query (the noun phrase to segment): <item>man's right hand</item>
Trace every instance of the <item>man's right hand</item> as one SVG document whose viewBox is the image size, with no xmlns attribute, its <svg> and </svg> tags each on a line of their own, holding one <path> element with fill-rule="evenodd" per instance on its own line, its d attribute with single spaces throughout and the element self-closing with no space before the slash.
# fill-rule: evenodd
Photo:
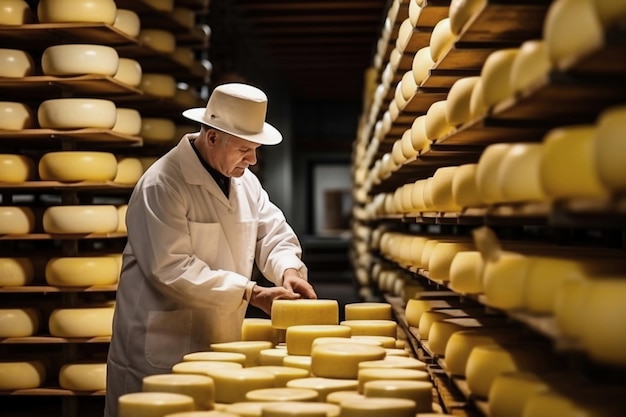
<svg viewBox="0 0 626 417">
<path fill-rule="evenodd" d="M 300 294 L 296 293 L 281 286 L 271 287 L 264 287 L 259 285 L 255 285 L 252 291 L 250 302 L 250 304 L 260 309 L 268 315 L 271 315 L 271 308 L 272 304 L 275 299 L 286 299 L 291 300 L 301 298 Z"/>
</svg>

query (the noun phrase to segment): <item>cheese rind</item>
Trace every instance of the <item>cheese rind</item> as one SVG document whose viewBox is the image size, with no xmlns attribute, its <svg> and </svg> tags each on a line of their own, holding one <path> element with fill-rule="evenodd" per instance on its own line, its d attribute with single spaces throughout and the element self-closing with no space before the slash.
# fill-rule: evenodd
<svg viewBox="0 0 626 417">
<path fill-rule="evenodd" d="M 216 343 L 212 343 L 210 346 L 210 350 L 217 352 L 228 352 L 241 353 L 246 356 L 246 362 L 244 366 L 249 367 L 259 365 L 259 359 L 260 351 L 271 348 L 273 347 L 273 343 L 269 341 L 259 341 L 249 340 L 247 341 L 240 341 Z"/>
<path fill-rule="evenodd" d="M 427 371 L 423 371 L 411 369 L 395 368 L 390 369 L 388 368 L 363 368 L 358 371 L 358 393 L 364 393 L 364 387 L 367 382 L 375 380 L 401 380 L 424 381 L 430 381 L 430 377 Z"/>
<path fill-rule="evenodd" d="M 187 395 L 175 393 L 151 392 L 134 392 L 120 396 L 118 402 L 118 417 L 160 417 L 171 414 L 182 412 L 195 411 L 195 407 L 193 398 Z"/>
<path fill-rule="evenodd" d="M 33 127 L 35 118 L 33 112 L 29 106 L 23 103 L 6 101 L 0 101 L 0 129 L 10 131 L 19 131 L 23 129 L 28 129 Z M 2 60 L 2 50 L 0 50 L 0 63 Z M 2 72 L 0 69 L 0 76 L 2 76 Z"/>
<path fill-rule="evenodd" d="M 140 30 L 138 37 L 139 41 L 146 46 L 153 49 L 158 52 L 166 54 L 170 54 L 174 52 L 176 47 L 176 38 L 171 32 L 160 29 L 149 29 L 145 28 Z"/>
<path fill-rule="evenodd" d="M 268 388 L 252 390 L 246 393 L 246 401 L 264 401 L 268 402 L 275 401 L 295 401 L 310 402 L 317 401 L 319 395 L 318 392 L 312 389 L 298 388 L 275 387 L 273 388 Z"/>
<path fill-rule="evenodd" d="M 352 332 L 352 336 L 362 335 L 379 336 L 387 336 L 397 338 L 397 323 L 392 320 L 345 320 L 340 322 L 340 324 L 350 327 Z"/>
<path fill-rule="evenodd" d="M 62 98 L 58 99 L 51 99 L 43 101 L 39 106 L 37 112 L 38 121 L 41 128 L 58 129 L 80 129 L 84 128 L 105 129 L 110 129 L 115 125 L 116 119 L 116 107 L 114 102 L 106 99 L 82 98 Z"/>
<path fill-rule="evenodd" d="M 39 314 L 37 310 L 33 308 L 28 307 L 26 308 L 4 308 L 0 309 L 0 338 L 23 337 L 31 336 L 38 331 L 39 323 Z"/>
<path fill-rule="evenodd" d="M 113 180 L 117 173 L 117 160 L 114 154 L 109 152 L 77 151 L 61 151 L 57 152 L 49 152 L 44 154 L 39 161 L 38 169 L 41 180 L 48 181 L 73 182 L 88 181 L 103 182 Z"/>
<path fill-rule="evenodd" d="M 511 68 L 520 48 L 507 48 L 497 50 L 493 52 L 488 56 L 483 65 L 480 76 L 482 81 L 483 99 L 484 106 L 489 109 L 495 105 L 512 96 L 513 92 L 510 81 Z"/>
<path fill-rule="evenodd" d="M 56 308 L 49 316 L 48 326 L 51 336 L 74 338 L 102 337 L 111 336 L 112 332 L 112 325 L 114 308 L 110 307 L 87 307 L 83 308 Z"/>
<path fill-rule="evenodd" d="M 98 391 L 106 389 L 106 363 L 70 363 L 62 366 L 59 372 L 59 385 L 63 388 L 75 391 Z"/>
<path fill-rule="evenodd" d="M 597 129 L 593 143 L 593 148 L 592 153 L 600 180 L 608 188 L 615 191 L 622 191 L 626 190 L 626 180 L 623 175 L 624 163 L 624 156 L 626 153 L 626 141 L 624 137 L 626 110 L 626 106 L 614 106 L 603 111 L 599 116 L 596 124 Z"/>
<path fill-rule="evenodd" d="M 224 351 L 197 351 L 199 352 L 194 352 L 184 355 L 183 361 L 217 361 L 232 362 L 240 364 L 243 367 L 246 363 L 246 356 L 244 353 Z"/>
<path fill-rule="evenodd" d="M 449 91 L 446 100 L 446 105 L 445 112 L 448 123 L 453 126 L 458 126 L 470 121 L 472 116 L 470 110 L 470 103 L 472 92 L 480 77 L 476 76 L 459 78 L 452 86 Z"/>
<path fill-rule="evenodd" d="M 117 9 L 116 16 L 114 22 L 112 26 L 129 36 L 135 38 L 138 36 L 141 29 L 141 23 L 140 19 L 138 15 L 135 11 L 127 9 Z"/>
<path fill-rule="evenodd" d="M 98 257 L 58 257 L 52 258 L 47 262 L 45 270 L 45 278 L 47 283 L 52 286 L 69 287 L 83 287 L 113 285 L 117 283 L 119 276 L 119 265 L 115 258 L 108 256 L 102 256 Z"/>
<path fill-rule="evenodd" d="M 351 328 L 347 326 L 337 325 L 297 325 L 286 328 L 286 339 L 287 353 L 290 355 L 311 355 L 312 344 L 315 339 L 321 337 L 340 337 L 349 338 L 351 335 Z"/>
<path fill-rule="evenodd" d="M 311 373 L 317 377 L 344 379 L 356 379 L 359 370 L 358 363 L 365 361 L 379 360 L 384 358 L 386 354 L 385 349 L 378 346 L 355 343 L 328 343 L 318 345 L 311 351 Z"/>
<path fill-rule="evenodd" d="M 119 56 L 116 50 L 112 47 L 104 45 L 80 44 L 62 44 L 48 47 L 43 52 L 41 58 L 42 71 L 44 75 L 61 76 L 73 76 L 89 74 L 97 75 L 112 76 L 118 71 Z"/>
<path fill-rule="evenodd" d="M 73 206 L 53 206 L 46 209 L 43 215 L 43 227 L 45 232 L 51 234 L 77 234 L 100 233 L 111 233 L 116 231 L 118 227 L 118 214 L 117 207 L 113 205 L 75 205 Z"/>
<path fill-rule="evenodd" d="M 24 286 L 30 284 L 34 277 L 34 269 L 33 264 L 30 258 L 20 257 L 14 258 L 0 258 L 0 287 L 7 287 Z"/>
<path fill-rule="evenodd" d="M 32 159 L 28 156 L 12 154 L 0 154 L 0 183 L 20 184 L 30 180 L 33 178 L 35 170 L 35 165 Z"/>
<path fill-rule="evenodd" d="M 0 390 L 7 391 L 36 388 L 42 385 L 46 377 L 46 370 L 42 362 L 37 360 L 31 361 L 4 361 L 0 362 Z"/>
<path fill-rule="evenodd" d="M 272 326 L 281 329 L 286 329 L 290 326 L 297 325 L 337 325 L 339 316 L 339 303 L 335 300 L 327 300 L 319 299 L 313 300 L 309 299 L 291 300 L 282 300 L 278 299 L 273 301 L 271 314 Z"/>
<path fill-rule="evenodd" d="M 273 374 L 269 372 L 256 370 L 253 368 L 243 368 L 241 369 L 216 369 L 208 371 L 208 375 L 213 379 L 215 386 L 215 402 L 225 404 L 230 404 L 238 402 L 246 401 L 246 393 L 253 390 L 260 389 L 271 388 L 275 386 L 275 378 Z"/>
<path fill-rule="evenodd" d="M 16 49 L 1 48 L 0 51 L 0 76 L 8 78 L 23 78 L 35 74 L 35 67 L 34 62 L 31 56 L 28 52 Z"/>
<path fill-rule="evenodd" d="M 0 206 L 0 234 L 9 234 L 20 235 L 32 233 L 35 226 L 35 217 L 31 208 L 26 206 L 22 207 L 14 206 Z"/>
<path fill-rule="evenodd" d="M 422 381 L 400 380 L 396 381 L 392 380 L 375 380 L 364 383 L 364 396 L 367 398 L 402 398 L 412 400 L 416 402 L 416 409 L 417 413 L 424 413 L 432 411 L 432 399 L 433 383 L 426 381 Z"/>
<path fill-rule="evenodd" d="M 206 375 L 186 374 L 161 374 L 145 376 L 142 381 L 142 392 L 172 393 L 181 394 L 194 398 L 195 408 L 199 410 L 208 410 L 212 409 L 215 401 L 215 384 L 212 378 Z"/>
<path fill-rule="evenodd" d="M 118 69 L 113 78 L 118 81 L 122 83 L 126 84 L 132 87 L 136 87 L 140 85 L 142 77 L 143 71 L 141 65 L 137 60 L 128 58 L 120 58 L 118 64 Z"/>
<path fill-rule="evenodd" d="M 40 23 L 95 23 L 114 24 L 117 7 L 113 0 L 68 0 L 60 2 L 53 0 L 40 0 L 37 6 L 37 18 Z"/>
<path fill-rule="evenodd" d="M 382 302 L 359 302 L 357 303 L 349 303 L 344 305 L 344 316 L 346 320 L 365 320 L 372 319 L 391 320 L 392 318 L 391 304 Z"/>
</svg>

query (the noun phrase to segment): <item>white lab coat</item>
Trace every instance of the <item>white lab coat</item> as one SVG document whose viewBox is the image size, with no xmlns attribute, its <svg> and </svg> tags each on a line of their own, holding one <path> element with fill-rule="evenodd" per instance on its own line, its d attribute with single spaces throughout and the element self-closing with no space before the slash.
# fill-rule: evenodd
<svg viewBox="0 0 626 417">
<path fill-rule="evenodd" d="M 207 350 L 211 343 L 239 340 L 247 303 L 243 298 L 251 276 L 254 260 L 265 277 L 276 285 L 282 285 L 282 273 L 288 268 L 297 268 L 306 280 L 307 270 L 300 258 L 301 248 L 299 241 L 278 207 L 271 202 L 254 174 L 247 170 L 242 177 L 231 179 L 230 194 L 228 200 L 200 162 L 189 141 L 195 134 L 189 134 L 182 138 L 177 146 L 153 164 L 139 181 L 129 201 L 126 217 L 128 242 L 124 251 L 122 272 L 117 294 L 112 336 L 107 364 L 107 394 L 105 417 L 117 417 L 117 397 L 127 392 L 141 391 L 141 382 L 144 375 L 171 372 L 171 367 L 189 352 Z"/>
</svg>

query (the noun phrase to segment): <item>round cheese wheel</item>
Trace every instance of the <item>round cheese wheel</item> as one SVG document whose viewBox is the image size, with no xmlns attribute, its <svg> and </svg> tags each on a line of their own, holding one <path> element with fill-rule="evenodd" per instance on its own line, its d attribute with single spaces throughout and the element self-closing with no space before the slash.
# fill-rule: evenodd
<svg viewBox="0 0 626 417">
<path fill-rule="evenodd" d="M 403 154 L 405 160 L 411 159 L 418 155 L 420 150 L 413 147 L 411 129 L 404 130 L 404 132 L 400 140 L 401 146 L 400 144 L 402 154 Z"/>
<path fill-rule="evenodd" d="M 459 126 L 472 120 L 472 117 L 470 109 L 470 101 L 474 87 L 480 78 L 479 76 L 472 76 L 470 77 L 463 77 L 454 82 L 448 93 L 446 100 L 445 114 L 448 124 L 455 126 Z"/>
<path fill-rule="evenodd" d="M 428 340 L 431 328 L 434 323 L 441 320 L 459 317 L 468 317 L 470 313 L 463 309 L 443 308 L 441 309 L 435 309 L 424 311 L 421 316 L 418 327 L 418 333 L 421 340 Z"/>
<path fill-rule="evenodd" d="M 32 281 L 34 277 L 34 267 L 30 258 L 23 257 L 7 258 L 0 258 L 0 287 L 12 287 L 29 285 Z"/>
<path fill-rule="evenodd" d="M 368 335 L 354 335 L 349 339 L 357 343 L 373 344 L 387 349 L 396 347 L 397 340 L 393 337 L 388 336 Z"/>
<path fill-rule="evenodd" d="M 280 337 L 278 329 L 272 327 L 271 319 L 261 318 L 244 318 L 242 326 L 242 341 L 268 341 L 275 345 L 279 343 L 279 339 Z"/>
<path fill-rule="evenodd" d="M 146 94 L 158 97 L 172 98 L 176 95 L 177 87 L 175 78 L 169 74 L 151 73 L 142 73 L 141 81 L 138 87 Z"/>
<path fill-rule="evenodd" d="M 141 130 L 142 121 L 140 113 L 137 110 L 129 108 L 116 108 L 116 120 L 115 124 L 112 128 L 113 131 L 122 134 L 135 136 L 140 134 Z"/>
<path fill-rule="evenodd" d="M 437 63 L 450 49 L 453 45 L 456 38 L 452 31 L 451 32 L 450 18 L 446 17 L 437 22 L 434 27 L 430 39 L 430 51 L 433 62 Z"/>
<path fill-rule="evenodd" d="M 426 181 L 424 179 L 420 179 L 415 182 L 412 189 L 411 194 L 411 204 L 413 212 L 418 213 L 426 210 L 423 194 L 424 185 Z M 418 260 L 418 256 L 414 256 L 410 259 L 414 260 Z M 415 266 L 415 262 L 411 265 Z M 421 262 L 421 257 L 419 259 Z"/>
<path fill-rule="evenodd" d="M 33 112 L 30 107 L 22 103 L 14 102 L 0 101 L 0 130 L 17 131 L 34 127 L 35 118 Z"/>
<path fill-rule="evenodd" d="M 595 136 L 592 146 L 592 155 L 599 178 L 603 185 L 611 190 L 620 191 L 626 190 L 626 180 L 623 175 L 624 157 L 626 150 L 626 141 L 623 134 L 625 125 L 624 118 L 626 114 L 626 106 L 616 106 L 605 109 L 599 116 L 596 124 L 597 128 Z"/>
<path fill-rule="evenodd" d="M 415 401 L 403 398 L 374 398 L 366 397 L 359 400 L 347 400 L 341 403 L 341 417 L 371 417 L 384 415 L 390 417 L 415 417 L 417 408 Z"/>
<path fill-rule="evenodd" d="M 413 74 L 411 70 L 405 72 L 399 85 L 401 85 L 401 90 L 402 96 L 406 103 L 410 98 L 414 96 L 417 91 L 418 86 L 415 81 Z"/>
<path fill-rule="evenodd" d="M 112 76 L 118 71 L 119 56 L 116 50 L 112 47 L 103 45 L 83 44 L 62 44 L 48 47 L 43 52 L 41 58 L 42 71 L 44 75 L 61 76 L 67 76 L 88 74 Z"/>
<path fill-rule="evenodd" d="M 401 143 L 401 139 L 397 139 L 393 144 L 392 147 L 392 151 L 391 153 L 393 161 L 394 159 L 394 164 L 401 166 L 406 162 L 406 159 L 402 151 Z"/>
<path fill-rule="evenodd" d="M 222 351 L 200 351 L 198 352 L 194 352 L 184 355 L 183 361 L 215 361 L 232 362 L 240 364 L 243 367 L 246 363 L 246 354 L 238 352 Z"/>
<path fill-rule="evenodd" d="M 486 304 L 493 307 L 508 310 L 522 308 L 524 304 L 524 293 L 525 281 L 531 261 L 529 257 L 519 253 L 503 253 L 496 261 L 486 261 L 483 276 L 483 284 Z"/>
<path fill-rule="evenodd" d="M 408 17 L 401 22 L 399 27 L 395 45 L 397 50 L 402 53 L 404 52 L 407 45 L 412 35 L 415 28 Z"/>
<path fill-rule="evenodd" d="M 359 394 L 356 390 L 350 391 L 338 391 L 329 393 L 326 398 L 326 402 L 329 403 L 339 405 L 346 400 L 357 399 L 361 399 L 365 397 L 363 394 Z"/>
<path fill-rule="evenodd" d="M 343 379 L 314 377 L 308 377 L 306 378 L 301 378 L 292 380 L 287 383 L 287 387 L 296 388 L 308 388 L 316 390 L 318 393 L 319 402 L 325 402 L 330 393 L 342 391 L 353 391 L 357 389 L 357 380 L 353 379 Z"/>
<path fill-rule="evenodd" d="M 109 100 L 88 98 L 62 98 L 60 99 L 51 99 L 43 101 L 39 106 L 37 114 L 39 124 L 41 128 L 60 129 L 72 129 L 93 128 L 110 129 L 115 125 L 116 117 L 116 108 L 115 103 Z"/>
<path fill-rule="evenodd" d="M 191 397 L 194 401 L 196 409 L 201 410 L 209 410 L 213 408 L 215 397 L 215 385 L 213 379 L 207 376 L 191 374 L 160 374 L 145 376 L 142 381 L 142 392 L 166 392 L 186 395 Z"/>
<path fill-rule="evenodd" d="M 541 173 L 541 164 L 543 153 L 543 145 L 540 143 L 514 143 L 504 155 L 497 173 L 496 181 L 499 185 L 502 202 L 509 202 L 518 203 L 527 202 L 544 201 L 548 198 L 542 186 Z"/>
<path fill-rule="evenodd" d="M 109 152 L 75 151 L 61 151 L 57 152 L 49 152 L 44 154 L 39 161 L 38 169 L 41 180 L 48 181 L 72 182 L 87 181 L 103 182 L 113 180 L 117 173 L 117 160 L 114 154 Z"/>
<path fill-rule="evenodd" d="M 456 254 L 462 251 L 474 249 L 474 244 L 467 242 L 438 242 L 433 248 L 429 261 L 428 268 L 430 278 L 439 281 L 450 281 L 450 270 L 451 264 Z"/>
<path fill-rule="evenodd" d="M 510 80 L 511 76 L 511 69 L 518 53 L 519 48 L 507 48 L 494 51 L 488 56 L 483 65 L 480 76 L 482 81 L 483 101 L 485 107 L 490 108 L 513 95 L 513 91 Z"/>
<path fill-rule="evenodd" d="M 176 133 L 176 126 L 173 120 L 164 118 L 160 118 L 144 117 L 142 120 L 140 135 L 146 143 L 159 143 L 170 142 L 176 139 L 175 135 Z"/>
<path fill-rule="evenodd" d="M 367 382 L 375 380 L 395 380 L 430 381 L 430 377 L 427 371 L 399 368 L 363 368 L 358 370 L 358 392 L 364 394 L 364 387 Z"/>
<path fill-rule="evenodd" d="M 311 363 L 312 361 L 310 356 L 294 355 L 288 355 L 283 358 L 283 366 L 293 367 L 302 369 L 307 370 L 310 374 L 311 368 Z"/>
<path fill-rule="evenodd" d="M 98 391 L 106 389 L 106 363 L 72 363 L 62 365 L 59 372 L 59 384 L 62 388 L 75 391 Z"/>
<path fill-rule="evenodd" d="M 129 184 L 134 185 L 139 179 L 143 173 L 143 167 L 139 158 L 129 157 L 117 157 L 117 172 L 113 182 L 121 184 Z"/>
<path fill-rule="evenodd" d="M 485 332 L 483 329 L 467 329 L 453 333 L 448 340 L 444 352 L 446 371 L 452 375 L 464 377 L 468 358 L 474 347 L 484 345 L 494 344 L 501 340 L 496 333 L 490 330 Z"/>
<path fill-rule="evenodd" d="M 273 348 L 271 349 L 267 349 L 260 351 L 259 356 L 259 362 L 260 366 L 282 366 L 284 358 L 288 355 L 286 349 L 280 348 Z"/>
<path fill-rule="evenodd" d="M 47 283 L 52 286 L 71 287 L 83 287 L 109 285 L 113 285 L 117 283 L 119 276 L 119 267 L 116 259 L 109 256 L 100 256 L 98 257 L 58 257 L 52 258 L 47 262 L 45 270 L 45 278 Z"/>
<path fill-rule="evenodd" d="M 299 378 L 305 378 L 311 375 L 309 371 L 301 368 L 291 367 L 281 365 L 275 366 L 261 366 L 263 365 L 250 368 L 251 369 L 268 372 L 274 375 L 275 379 L 275 387 L 286 387 L 288 382 L 291 380 Z M 317 400 L 317 392 L 314 399 Z"/>
<path fill-rule="evenodd" d="M 194 27 L 196 22 L 196 12 L 190 8 L 184 7 L 173 7 L 172 16 L 178 23 L 187 28 L 190 29 Z"/>
<path fill-rule="evenodd" d="M 380 320 L 370 319 L 368 320 L 345 320 L 340 322 L 340 324 L 350 327 L 352 336 L 364 335 L 377 336 L 387 336 L 397 338 L 397 323 L 392 320 Z"/>
<path fill-rule="evenodd" d="M 295 401 L 288 401 L 284 402 L 274 402 L 263 407 L 262 413 L 262 417 L 289 417 L 295 415 L 305 417 L 339 417 L 341 414 L 341 410 L 339 406 L 334 404 L 321 403 L 312 403 L 308 402 L 304 403 Z"/>
<path fill-rule="evenodd" d="M 14 49 L 8 49 L 2 48 L 0 51 L 0 77 L 13 78 L 23 78 L 29 76 L 34 75 L 35 71 L 34 61 L 29 53 L 25 51 Z"/>
<path fill-rule="evenodd" d="M 297 325 L 307 325 L 311 324 L 318 325 L 334 325 L 338 324 L 339 310 L 339 305 L 337 300 L 323 299 L 313 299 L 285 300 L 277 299 L 272 304 L 271 314 L 272 326 L 279 329 L 286 329 L 290 326 Z"/>
<path fill-rule="evenodd" d="M 110 307 L 94 307 L 86 308 L 56 308 L 50 315 L 48 325 L 50 334 L 57 337 L 65 337 L 69 338 L 80 337 L 84 338 L 89 337 L 100 337 L 111 336 L 112 330 L 112 324 L 114 308 Z"/>
<path fill-rule="evenodd" d="M 240 341 L 216 343 L 212 343 L 210 346 L 210 350 L 217 352 L 228 352 L 241 353 L 246 356 L 246 360 L 245 367 L 255 366 L 259 365 L 259 359 L 260 351 L 271 348 L 273 347 L 273 343 L 269 341 L 256 341 L 250 340 L 248 341 Z"/>
<path fill-rule="evenodd" d="M 432 407 L 433 385 L 430 381 L 393 380 L 373 380 L 365 383 L 363 392 L 365 397 L 370 398 L 402 398 L 412 400 L 416 402 L 416 410 L 419 414 L 433 411 Z"/>
<path fill-rule="evenodd" d="M 35 219 L 33 211 L 30 207 L 4 206 L 0 206 L 0 234 L 20 235 L 32 233 L 35 226 Z"/>
<path fill-rule="evenodd" d="M 503 197 L 498 182 L 498 173 L 504 157 L 509 150 L 514 145 L 509 143 L 496 143 L 487 146 L 480 157 L 476 167 L 476 186 L 482 201 L 489 204 L 497 203 L 503 201 Z"/>
<path fill-rule="evenodd" d="M 317 401 L 318 397 L 318 392 L 312 389 L 298 388 L 275 387 L 273 388 L 269 388 L 253 390 L 246 393 L 246 401 L 264 401 L 268 402 L 273 401 L 295 401 L 310 402 Z"/>
<path fill-rule="evenodd" d="M 117 9 L 115 19 L 112 26 L 128 36 L 135 38 L 139 35 L 141 28 L 141 23 L 140 19 L 138 15 L 135 11 L 127 9 Z"/>
<path fill-rule="evenodd" d="M 426 114 L 425 127 L 426 136 L 429 141 L 434 141 L 441 138 L 452 131 L 455 128 L 446 120 L 446 112 L 447 100 L 441 100 L 432 104 L 429 108 Z"/>
<path fill-rule="evenodd" d="M 427 311 L 445 308 L 454 308 L 459 306 L 444 300 L 429 300 L 413 298 L 413 299 L 408 300 L 405 309 L 405 317 L 409 326 L 418 328 L 422 315 Z"/>
<path fill-rule="evenodd" d="M 0 183 L 7 183 L 16 184 L 23 183 L 32 179 L 35 171 L 35 165 L 32 159 L 28 156 L 11 154 L 0 154 Z"/>
<path fill-rule="evenodd" d="M 370 319 L 385 320 L 391 320 L 392 318 L 391 304 L 384 302 L 358 302 L 354 303 L 349 303 L 344 305 L 344 315 L 346 320 L 366 320 Z"/>
<path fill-rule="evenodd" d="M 172 367 L 172 372 L 179 374 L 191 374 L 208 375 L 208 371 L 215 369 L 239 369 L 244 368 L 242 364 L 234 362 L 220 361 L 206 361 L 195 360 L 191 361 L 185 361 L 177 363 Z"/>
<path fill-rule="evenodd" d="M 195 410 L 194 399 L 187 395 L 175 393 L 138 392 L 121 395 L 118 401 L 118 417 L 135 417 L 139 416 L 146 417 L 161 417 L 175 413 L 193 411 Z"/>
<path fill-rule="evenodd" d="M 470 109 L 471 119 L 478 119 L 484 117 L 488 111 L 488 109 L 485 104 L 483 96 L 483 82 L 482 78 L 479 78 L 474 86 L 470 99 Z"/>
<path fill-rule="evenodd" d="M 384 359 L 371 361 L 364 361 L 359 363 L 359 369 L 371 368 L 410 369 L 425 371 L 427 367 L 426 363 L 413 357 L 409 357 L 393 355 L 386 355 Z"/>
<path fill-rule="evenodd" d="M 410 1 L 409 4 L 409 18 L 411 22 L 411 23 L 415 28 L 418 24 L 418 21 L 422 11 L 422 6 L 416 1 Z"/>
<path fill-rule="evenodd" d="M 456 253 L 450 264 L 449 274 L 450 278 L 449 287 L 454 291 L 463 294 L 479 294 L 483 292 L 482 278 L 482 274 L 484 266 L 484 262 L 482 254 L 478 251 L 472 250 L 463 250 Z"/>
<path fill-rule="evenodd" d="M 385 349 L 378 346 L 355 343 L 327 343 L 316 346 L 311 353 L 311 373 L 316 376 L 326 378 L 349 379 L 356 379 L 359 370 L 358 363 L 364 361 L 380 360 L 384 358 L 386 354 Z"/>
<path fill-rule="evenodd" d="M 43 215 L 43 227 L 45 232 L 51 234 L 76 234 L 99 233 L 112 233 L 116 231 L 118 227 L 118 212 L 116 206 L 112 205 L 71 205 L 69 206 L 55 206 L 47 208 Z"/>
<path fill-rule="evenodd" d="M 449 11 L 450 27 L 453 34 L 459 35 L 468 22 L 487 4 L 487 0 L 451 0 L 450 2 Z"/>
<path fill-rule="evenodd" d="M 141 82 L 143 73 L 141 65 L 137 60 L 128 58 L 119 58 L 118 65 L 118 69 L 113 78 L 118 81 L 124 84 L 134 87 L 138 87 Z"/>
<path fill-rule="evenodd" d="M 172 12 L 174 8 L 174 0 L 146 0 L 145 3 L 149 6 L 156 10 L 158 10 L 164 12 Z"/>
<path fill-rule="evenodd" d="M 5 26 L 20 26 L 20 25 L 32 23 L 33 19 L 32 11 L 29 4 L 23 0 L 0 0 L 0 25 Z"/>
<path fill-rule="evenodd" d="M 0 311 L 0 338 L 23 337 L 27 337 L 37 333 L 39 325 L 39 315 L 37 310 L 33 308 L 2 308 Z"/>
<path fill-rule="evenodd" d="M 139 41 L 144 45 L 155 50 L 155 51 L 166 54 L 170 54 L 174 52 L 176 47 L 176 38 L 171 32 L 159 29 L 144 29 L 146 28 L 140 30 L 138 37 Z"/>
<path fill-rule="evenodd" d="M 602 183 L 598 174 L 597 161 L 592 154 L 597 131 L 595 125 L 576 125 L 552 129 L 543 138 L 543 153 L 540 164 L 540 174 L 543 187 L 547 195 L 552 199 L 567 198 L 601 198 L 607 196 L 609 191 Z"/>
<path fill-rule="evenodd" d="M 547 391 L 550 387 L 537 376 L 528 372 L 513 372 L 511 373 L 504 373 L 496 377 L 491 386 L 488 397 L 489 399 L 489 412 L 491 417 L 521 417 L 523 414 L 523 408 L 529 398 L 536 393 Z"/>
<path fill-rule="evenodd" d="M 430 46 L 426 46 L 419 49 L 415 54 L 412 63 L 412 71 L 416 85 L 420 86 L 423 82 L 430 74 L 430 70 L 434 67 L 435 63 L 432 58 Z"/>
<path fill-rule="evenodd" d="M 287 353 L 290 355 L 311 355 L 311 347 L 314 340 L 320 337 L 340 337 L 349 338 L 351 335 L 351 328 L 347 326 L 337 325 L 297 325 L 286 328 L 286 339 Z"/>
<path fill-rule="evenodd" d="M 520 92 L 535 86 L 548 75 L 552 67 L 545 40 L 541 39 L 533 39 L 522 43 L 511 67 L 510 74 L 510 82 L 512 93 Z"/>
<path fill-rule="evenodd" d="M 208 371 L 208 375 L 213 379 L 215 386 L 215 402 L 225 404 L 233 404 L 231 403 L 246 401 L 246 396 L 247 392 L 259 389 L 273 388 L 275 385 L 274 376 L 271 372 L 256 370 L 253 368 L 244 368 L 240 369 L 214 369 Z"/>
<path fill-rule="evenodd" d="M 67 1 L 49 0 L 42 0 L 38 2 L 37 11 L 37 15 L 39 23 L 98 23 L 111 24 L 114 22 L 117 8 L 114 0 L 71 0 Z"/>
<path fill-rule="evenodd" d="M 458 167 L 457 166 L 439 167 L 432 176 L 431 197 L 436 211 L 445 212 L 459 212 L 462 208 L 454 199 L 452 191 L 452 182 L 456 171 Z"/>
<path fill-rule="evenodd" d="M 46 378 L 46 370 L 42 362 L 37 360 L 31 361 L 8 361 L 4 360 L 0 362 L 0 390 L 5 391 L 11 391 L 15 390 L 36 388 L 42 385 Z"/>
<path fill-rule="evenodd" d="M 400 110 L 404 109 L 406 105 L 407 101 L 404 97 L 402 91 L 402 79 L 397 84 L 394 91 L 394 97 L 393 102 L 398 110 L 397 115 L 394 109 L 393 113 L 390 106 L 390 114 L 392 122 L 396 120 Z"/>
</svg>

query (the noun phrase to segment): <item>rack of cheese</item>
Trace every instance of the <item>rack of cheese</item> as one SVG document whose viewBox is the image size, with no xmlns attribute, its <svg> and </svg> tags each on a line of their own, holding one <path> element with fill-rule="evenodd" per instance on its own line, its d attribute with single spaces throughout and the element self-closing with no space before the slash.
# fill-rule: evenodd
<svg viewBox="0 0 626 417">
<path fill-rule="evenodd" d="M 626 175 L 623 166 L 626 161 L 626 91 L 619 80 L 626 74 L 625 4 L 599 0 L 520 0 L 516 1 L 398 0 L 391 3 L 365 90 L 364 109 L 353 154 L 354 210 L 352 259 L 363 298 L 389 300 L 418 357 L 427 363 L 447 411 L 471 416 L 618 415 L 625 413 L 626 344 L 624 329 L 626 290 L 624 240 Z"/>
<path fill-rule="evenodd" d="M 183 132 L 195 129 L 183 123 L 179 113 L 186 108 L 203 104 L 202 90 L 211 72 L 204 52 L 209 42 L 209 28 L 198 23 L 198 13 L 207 13 L 207 0 L 156 1 L 33 1 L 1 0 L 0 5 L 0 125 L 0 188 L 2 195 L 0 210 L 0 305 L 0 394 L 4 412 L 32 416 L 44 410 L 47 416 L 101 415 L 104 403 L 106 353 L 110 337 L 114 297 L 121 264 L 121 252 L 126 239 L 125 218 L 126 202 L 134 185 L 147 166 L 170 147 Z"/>
</svg>

